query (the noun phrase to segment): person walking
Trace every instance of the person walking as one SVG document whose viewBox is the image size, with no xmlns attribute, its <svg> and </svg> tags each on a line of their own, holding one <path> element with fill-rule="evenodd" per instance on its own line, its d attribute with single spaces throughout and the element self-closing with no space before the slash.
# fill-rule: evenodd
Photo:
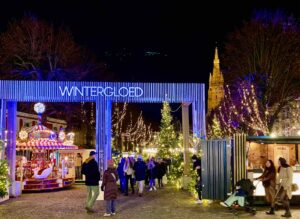
<svg viewBox="0 0 300 219">
<path fill-rule="evenodd" d="M 275 214 L 274 209 L 275 202 L 274 202 L 276 190 L 276 171 L 275 166 L 272 160 L 268 160 L 265 165 L 265 168 L 263 174 L 257 178 L 254 179 L 259 180 L 261 180 L 265 190 L 266 198 L 267 202 L 271 204 L 271 208 L 270 211 L 266 212 L 266 214 L 273 215 Z"/>
<path fill-rule="evenodd" d="M 113 215 L 117 214 L 116 213 L 116 202 L 118 190 L 117 185 L 118 175 L 117 171 L 114 167 L 114 163 L 113 160 L 108 160 L 108 166 L 107 170 L 105 170 L 103 177 L 103 182 L 101 186 L 101 190 L 104 191 L 104 199 L 106 202 L 106 212 L 104 215 L 105 217 Z"/>
<path fill-rule="evenodd" d="M 139 154 L 137 161 L 135 163 L 133 168 L 135 172 L 136 181 L 138 182 L 138 191 L 139 197 L 141 197 L 143 193 L 144 186 L 144 182 L 146 177 L 147 166 L 145 162 L 142 160 L 142 156 L 140 155 Z"/>
<path fill-rule="evenodd" d="M 118 168 L 117 169 L 120 181 L 120 189 L 122 193 L 125 193 L 126 181 L 126 179 L 124 171 L 125 158 L 122 157 L 118 165 Z"/>
<path fill-rule="evenodd" d="M 292 192 L 293 172 L 293 168 L 288 165 L 286 160 L 285 159 L 285 158 L 280 157 L 279 160 L 279 167 L 278 171 L 279 175 L 277 179 L 277 186 L 278 196 L 280 200 L 285 208 L 285 214 L 280 216 L 284 217 L 291 217 L 290 206 L 289 200 L 292 198 Z"/>
<path fill-rule="evenodd" d="M 197 172 L 195 188 L 197 192 L 198 196 L 198 200 L 196 200 L 196 204 L 202 204 L 202 185 L 201 168 L 201 162 L 199 158 L 194 154 L 192 157 L 193 165 L 193 170 L 195 170 Z"/>
<path fill-rule="evenodd" d="M 88 213 L 92 213 L 94 212 L 92 208 L 99 194 L 99 186 L 100 174 L 98 166 L 98 164 L 95 159 L 96 152 L 95 151 L 91 151 L 89 155 L 90 155 L 88 159 L 83 163 L 81 173 L 85 175 L 86 178 L 85 183 L 87 187 L 88 194 L 86 204 L 86 209 Z"/>
<path fill-rule="evenodd" d="M 80 153 L 77 153 L 77 155 L 75 159 L 75 178 L 78 179 L 82 179 L 81 171 L 82 163 L 82 157 Z"/>
<path fill-rule="evenodd" d="M 123 169 L 126 180 L 124 181 L 126 182 L 125 187 L 125 196 L 128 196 L 128 186 L 129 182 L 127 181 L 130 181 L 131 188 L 132 192 L 132 194 L 134 194 L 134 190 L 133 177 L 132 179 L 133 173 L 133 163 L 129 157 L 127 157 L 125 161 L 124 167 Z"/>
<path fill-rule="evenodd" d="M 161 158 L 158 158 L 157 161 L 156 165 L 157 169 L 155 170 L 157 170 L 157 174 L 158 184 L 159 188 L 162 188 L 163 186 L 162 177 L 163 179 L 163 177 L 166 173 L 166 166 L 164 162 L 163 162 Z"/>
<path fill-rule="evenodd" d="M 152 157 L 149 162 L 148 164 L 149 176 L 149 191 L 152 191 L 154 188 L 155 192 L 157 190 L 155 186 L 156 170 L 154 159 L 153 157 Z"/>
</svg>

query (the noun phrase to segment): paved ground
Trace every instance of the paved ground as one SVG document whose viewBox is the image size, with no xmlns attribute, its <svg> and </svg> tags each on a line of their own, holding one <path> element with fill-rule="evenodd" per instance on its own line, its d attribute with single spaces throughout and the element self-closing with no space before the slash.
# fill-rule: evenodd
<svg viewBox="0 0 300 219">
<path fill-rule="evenodd" d="M 218 203 L 199 205 L 194 204 L 194 201 L 187 193 L 170 188 L 165 188 L 154 192 L 148 193 L 143 197 L 138 197 L 134 194 L 127 197 L 121 196 L 118 201 L 117 214 L 112 218 L 129 219 L 158 219 L 162 218 L 166 219 L 170 218 L 175 219 L 187 219 L 200 218 L 209 219 L 242 218 L 254 218 L 271 219 L 281 218 L 282 210 L 277 212 L 277 216 L 269 216 L 264 214 L 265 208 L 259 208 L 256 216 L 252 216 L 244 212 L 239 212 L 238 216 L 234 215 L 226 209 L 220 207 Z M 64 219 L 83 219 L 102 218 L 104 211 L 104 205 L 103 201 L 97 201 L 95 205 L 96 213 L 89 215 L 84 211 L 84 203 L 86 195 L 85 190 L 85 186 L 76 186 L 69 190 L 46 193 L 24 194 L 20 197 L 0 204 L 0 218 L 3 219 Z M 294 218 L 300 219 L 300 210 L 294 207 L 292 212 Z"/>
</svg>

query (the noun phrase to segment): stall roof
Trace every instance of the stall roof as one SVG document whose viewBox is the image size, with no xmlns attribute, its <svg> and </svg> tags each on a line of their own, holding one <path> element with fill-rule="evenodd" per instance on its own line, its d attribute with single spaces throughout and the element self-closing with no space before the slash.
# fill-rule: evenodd
<svg viewBox="0 0 300 219">
<path fill-rule="evenodd" d="M 247 135 L 246 140 L 250 142 L 254 142 L 268 144 L 275 144 L 273 143 L 282 144 L 300 144 L 300 136 L 279 136 L 275 137 L 267 136 L 248 136 Z"/>
</svg>

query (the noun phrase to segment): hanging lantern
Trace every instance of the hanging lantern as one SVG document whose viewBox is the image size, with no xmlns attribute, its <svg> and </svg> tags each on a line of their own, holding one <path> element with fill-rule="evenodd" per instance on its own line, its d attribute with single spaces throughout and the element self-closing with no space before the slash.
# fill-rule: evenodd
<svg viewBox="0 0 300 219">
<path fill-rule="evenodd" d="M 42 114 L 45 110 L 45 105 L 44 104 L 39 102 L 40 103 L 36 103 L 34 106 L 34 111 L 39 114 Z"/>
</svg>

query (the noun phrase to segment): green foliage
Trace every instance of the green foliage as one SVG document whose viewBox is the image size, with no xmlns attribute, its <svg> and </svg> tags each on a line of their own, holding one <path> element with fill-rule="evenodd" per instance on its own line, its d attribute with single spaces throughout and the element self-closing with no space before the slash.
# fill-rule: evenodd
<svg viewBox="0 0 300 219">
<path fill-rule="evenodd" d="M 174 125 L 172 123 L 173 118 L 172 118 L 170 106 L 168 102 L 163 102 L 163 107 L 161 111 L 162 116 L 158 141 L 159 146 L 158 149 L 158 156 L 162 157 L 163 158 L 171 158 L 172 154 L 171 150 L 175 148 L 178 144 L 178 137 L 175 131 Z"/>
<path fill-rule="evenodd" d="M 177 184 L 178 182 L 179 179 L 180 181 L 183 174 L 184 166 L 184 162 L 183 153 L 172 153 L 171 157 L 172 156 L 170 169 L 169 174 L 167 174 L 168 181 L 173 184 Z"/>
<path fill-rule="evenodd" d="M 193 170 L 193 162 L 191 162 L 190 167 L 190 176 L 191 180 L 190 181 L 188 184 L 188 190 L 192 195 L 196 197 L 197 196 L 196 185 L 196 178 L 198 177 L 197 172 L 198 171 Z"/>
<path fill-rule="evenodd" d="M 214 138 L 222 138 L 223 135 L 222 132 L 219 120 L 217 118 L 215 114 L 212 121 L 212 128 L 211 126 L 212 136 Z"/>
<path fill-rule="evenodd" d="M 8 194 L 7 188 L 8 178 L 8 165 L 6 160 L 0 160 L 0 198 L 1 198 Z"/>
</svg>

